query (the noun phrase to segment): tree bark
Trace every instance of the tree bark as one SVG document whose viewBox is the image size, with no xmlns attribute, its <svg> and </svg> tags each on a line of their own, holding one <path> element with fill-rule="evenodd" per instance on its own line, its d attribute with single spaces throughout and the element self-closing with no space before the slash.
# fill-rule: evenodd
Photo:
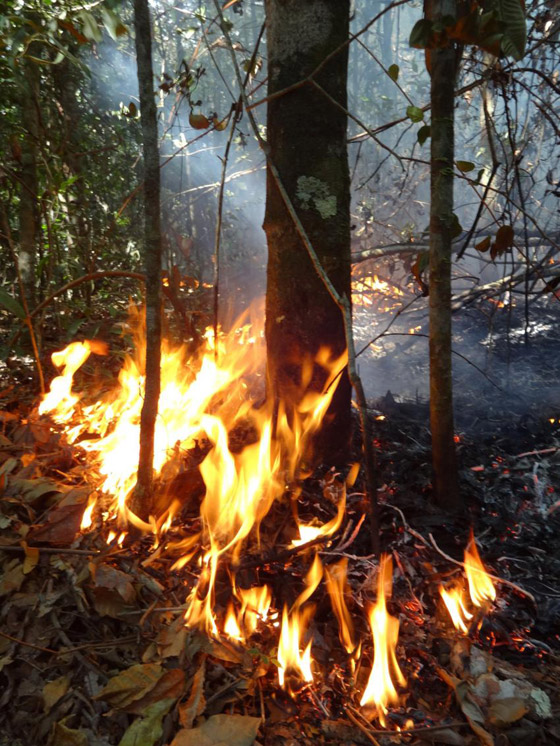
<svg viewBox="0 0 560 746">
<path fill-rule="evenodd" d="M 267 136 L 271 159 L 327 274 L 340 295 L 350 297 L 350 255 L 349 176 L 346 147 L 347 115 L 312 86 L 305 85 L 268 103 Z M 346 348 L 342 313 L 313 267 L 307 251 L 289 214 L 274 179 L 269 171 L 264 226 L 268 244 L 266 315 L 269 395 L 292 412 L 302 397 L 301 374 L 304 363 L 314 358 L 321 347 L 327 346 L 338 357 Z M 343 47 L 321 70 L 316 81 L 345 109 L 348 51 L 349 0 L 266 0 L 267 24 L 269 95 L 300 80 L 311 72 L 336 48 Z M 345 464 L 351 429 L 351 386 L 345 369 L 314 447 L 316 460 L 332 464 Z M 311 386 L 321 390 L 324 378 L 317 365 Z"/>
<path fill-rule="evenodd" d="M 453 212 L 454 118 L 454 89 L 459 53 L 451 42 L 449 45 L 431 50 L 431 204 L 430 208 L 429 301 L 430 336 L 429 346 L 430 364 L 430 416 L 432 436 L 432 454 L 434 489 L 437 503 L 448 512 L 460 509 L 461 500 L 458 485 L 454 431 L 451 348 L 452 344 L 451 306 L 451 262 L 454 219 Z M 432 0 L 428 12 L 431 19 L 436 20 L 446 15 L 457 16 L 457 0 Z"/>
<path fill-rule="evenodd" d="M 139 466 L 135 491 L 130 506 L 132 511 L 145 520 L 149 515 L 152 505 L 154 437 L 160 390 L 161 330 L 161 307 L 162 303 L 161 274 L 162 247 L 160 213 L 160 180 L 157 115 L 154 88 L 150 17 L 148 0 L 134 0 L 134 20 L 143 143 L 144 177 L 144 259 L 146 282 L 146 339 L 145 394 L 141 415 Z"/>
<path fill-rule="evenodd" d="M 19 242 L 18 259 L 21 276 L 27 300 L 30 306 L 35 305 L 35 273 L 39 225 L 38 218 L 37 140 L 39 131 L 37 106 L 38 86 L 38 71 L 36 63 L 27 59 L 23 65 L 23 72 L 20 82 L 21 110 L 23 133 L 21 152 L 19 219 Z"/>
</svg>

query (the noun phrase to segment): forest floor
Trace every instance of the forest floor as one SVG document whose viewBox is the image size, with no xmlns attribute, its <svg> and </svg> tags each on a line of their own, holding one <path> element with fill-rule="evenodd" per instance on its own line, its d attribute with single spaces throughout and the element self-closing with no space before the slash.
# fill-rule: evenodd
<svg viewBox="0 0 560 746">
<path fill-rule="evenodd" d="M 122 547 L 106 543 L 108 529 L 98 522 L 86 533 L 78 529 L 91 487 L 89 462 L 44 418 L 36 417 L 34 390 L 11 373 L 0 393 L 0 746 L 31 744 L 55 746 L 226 746 L 292 746 L 381 743 L 522 746 L 526 744 L 560 744 L 560 399 L 555 394 L 560 376 L 555 317 L 537 345 L 498 344 L 497 355 L 519 365 L 516 386 L 524 392 L 524 399 L 488 384 L 458 390 L 457 430 L 461 483 L 468 509 L 456 519 L 445 515 L 432 505 L 427 403 L 387 395 L 371 402 L 378 456 L 380 516 L 383 548 L 395 560 L 394 585 L 388 609 L 400 622 L 397 656 L 406 679 L 400 705 L 390 709 L 385 728 L 362 715 L 358 702 L 371 668 L 372 644 L 365 611 L 375 594 L 378 564 L 370 552 L 366 500 L 359 480 L 348 496 L 345 521 L 339 533 L 312 550 L 284 552 L 293 537 L 289 499 L 278 501 L 261 525 L 261 545 L 250 549 L 236 578 L 243 587 L 269 583 L 277 610 L 295 599 L 316 549 L 325 565 L 346 557 L 356 637 L 363 641 L 364 654 L 355 672 L 338 638 L 338 626 L 323 584 L 316 591 L 312 626 L 315 681 L 291 697 L 278 686 L 278 628 L 264 623 L 246 645 L 223 637 L 213 639 L 184 625 L 185 602 L 197 569 L 170 570 L 176 557 L 154 548 L 150 537 L 128 538 Z M 468 636 L 455 632 L 440 602 L 438 584 L 462 577 L 460 563 L 472 524 L 486 568 L 499 579 L 497 601 Z M 300 517 L 333 517 L 327 468 L 302 483 Z M 181 539 L 198 520 L 187 505 L 171 527 L 170 537 Z M 224 606 L 230 582 L 218 581 L 217 604 Z M 357 437 L 349 464 L 360 451 Z"/>
</svg>

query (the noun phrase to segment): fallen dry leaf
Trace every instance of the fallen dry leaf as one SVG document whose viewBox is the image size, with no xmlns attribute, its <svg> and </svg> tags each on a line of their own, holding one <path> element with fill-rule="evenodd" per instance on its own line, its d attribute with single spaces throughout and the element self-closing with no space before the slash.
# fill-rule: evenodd
<svg viewBox="0 0 560 746">
<path fill-rule="evenodd" d="M 518 697 L 510 697 L 494 701 L 491 705 L 488 712 L 488 719 L 490 724 L 501 728 L 506 727 L 512 723 L 522 718 L 528 712 L 528 708 L 522 698 Z"/>
<path fill-rule="evenodd" d="M 152 689 L 148 692 L 140 699 L 133 702 L 126 708 L 128 712 L 143 714 L 149 706 L 164 699 L 174 701 L 181 697 L 183 693 L 185 684 L 185 677 L 183 669 L 172 669 L 165 672 Z"/>
<path fill-rule="evenodd" d="M 70 716 L 55 724 L 54 723 L 48 742 L 48 746 L 88 746 L 88 738 L 86 733 L 80 730 L 75 730 L 70 728 L 65 724 L 74 716 Z"/>
<path fill-rule="evenodd" d="M 198 728 L 190 729 L 184 729 L 178 732 L 172 742 L 170 746 L 253 746 L 261 722 L 260 718 L 240 715 L 230 715 L 220 714 L 212 716 Z"/>
<path fill-rule="evenodd" d="M 145 711 L 142 717 L 137 718 L 127 729 L 119 743 L 119 746 L 153 746 L 161 737 L 163 733 L 163 729 L 162 722 L 164 717 L 169 711 L 176 698 L 169 698 L 155 702 L 149 707 Z"/>
<path fill-rule="evenodd" d="M 35 547 L 29 547 L 25 541 L 21 542 L 25 552 L 25 557 L 23 565 L 23 571 L 24 575 L 29 574 L 34 568 L 37 564 L 39 560 L 39 548 Z"/>
<path fill-rule="evenodd" d="M 66 676 L 62 676 L 49 682 L 43 687 L 42 696 L 43 698 L 44 712 L 48 713 L 52 708 L 67 692 L 70 686 L 70 679 Z"/>
<path fill-rule="evenodd" d="M 154 688 L 165 672 L 160 664 L 149 663 L 147 664 L 136 664 L 111 678 L 105 687 L 96 695 L 94 699 L 103 699 L 111 706 L 118 709 L 126 709 L 134 702 L 141 699 Z"/>
<path fill-rule="evenodd" d="M 204 658 L 194 677 L 190 693 L 187 702 L 183 705 L 179 705 L 179 718 L 182 726 L 186 729 L 191 729 L 195 719 L 203 712 L 206 705 L 205 697 L 203 693 L 204 689 L 206 660 Z"/>
</svg>

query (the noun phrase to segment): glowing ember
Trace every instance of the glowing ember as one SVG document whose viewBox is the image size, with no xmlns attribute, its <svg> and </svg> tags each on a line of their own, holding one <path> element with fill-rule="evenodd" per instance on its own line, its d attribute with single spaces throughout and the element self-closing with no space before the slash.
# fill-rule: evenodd
<svg viewBox="0 0 560 746">
<path fill-rule="evenodd" d="M 351 654 L 355 651 L 356 647 L 354 640 L 354 629 L 351 616 L 345 600 L 345 596 L 350 595 L 350 590 L 347 580 L 347 567 L 348 561 L 347 557 L 325 568 L 325 577 L 327 589 L 330 597 L 333 610 L 338 620 L 340 641 L 348 653 Z"/>
<path fill-rule="evenodd" d="M 472 602 L 475 606 L 484 608 L 496 599 L 496 591 L 493 583 L 483 565 L 478 552 L 472 530 L 471 531 L 470 540 L 465 552 L 465 569 L 469 587 L 469 591 Z"/>
<path fill-rule="evenodd" d="M 323 570 L 320 558 L 316 555 L 312 565 L 305 579 L 305 588 L 289 611 L 284 606 L 278 652 L 279 669 L 278 669 L 279 684 L 293 694 L 292 680 L 308 682 L 314 681 L 311 667 L 311 640 L 302 653 L 301 648 L 302 642 L 314 609 L 312 605 L 302 609 L 302 605 L 307 601 L 317 588 L 322 578 Z"/>
<path fill-rule="evenodd" d="M 377 716 L 381 724 L 385 727 L 388 704 L 398 704 L 399 698 L 393 681 L 393 677 L 399 685 L 404 686 L 406 681 L 399 667 L 396 657 L 399 624 L 398 620 L 387 613 L 386 604 L 386 594 L 390 596 L 392 585 L 392 560 L 388 555 L 382 555 L 380 563 L 378 586 L 378 595 L 376 603 L 369 611 L 369 620 L 374 642 L 374 660 L 368 683 L 360 702 L 362 707 L 374 707 Z"/>
</svg>

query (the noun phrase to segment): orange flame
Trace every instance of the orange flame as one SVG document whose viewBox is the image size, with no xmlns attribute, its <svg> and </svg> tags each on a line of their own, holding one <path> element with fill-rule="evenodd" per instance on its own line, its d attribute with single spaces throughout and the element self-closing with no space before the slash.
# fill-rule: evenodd
<svg viewBox="0 0 560 746">
<path fill-rule="evenodd" d="M 448 591 L 441 585 L 439 591 L 453 622 L 456 629 L 466 634 L 468 633 L 468 623 L 474 616 L 466 610 L 464 603 L 463 598 L 463 591 L 461 587 L 456 587 Z"/>
<path fill-rule="evenodd" d="M 315 555 L 312 565 L 305 578 L 305 588 L 296 600 L 289 612 L 286 606 L 283 610 L 281 630 L 277 657 L 279 662 L 278 675 L 280 686 L 287 689 L 293 695 L 292 683 L 294 679 L 312 683 L 313 677 L 311 666 L 311 640 L 302 652 L 301 647 L 309 622 L 314 611 L 313 604 L 301 610 L 302 605 L 309 599 L 318 586 L 322 578 L 323 570 L 319 556 Z"/>
<path fill-rule="evenodd" d="M 367 686 L 360 702 L 362 707 L 375 707 L 376 714 L 382 726 L 386 725 L 386 716 L 388 704 L 397 704 L 400 699 L 393 682 L 393 676 L 401 687 L 405 685 L 406 681 L 399 667 L 396 657 L 396 647 L 398 639 L 399 621 L 387 613 L 386 604 L 386 593 L 390 596 L 392 585 L 392 560 L 388 555 L 382 555 L 380 563 L 378 586 L 378 595 L 376 603 L 370 610 L 369 620 L 374 642 L 374 658 L 373 665 Z"/>
<path fill-rule="evenodd" d="M 493 602 L 496 598 L 496 591 L 492 581 L 485 569 L 477 549 L 473 533 L 471 528 L 470 540 L 465 552 L 464 560 L 470 595 L 473 604 L 477 607 L 483 607 Z"/>
<path fill-rule="evenodd" d="M 325 577 L 327 589 L 330 597 L 333 610 L 338 620 L 340 641 L 348 653 L 351 654 L 355 651 L 356 645 L 354 641 L 354 629 L 352 619 L 345 600 L 345 596 L 351 594 L 347 580 L 347 572 L 348 558 L 343 558 L 338 563 L 334 563 L 325 568 Z"/>
</svg>

